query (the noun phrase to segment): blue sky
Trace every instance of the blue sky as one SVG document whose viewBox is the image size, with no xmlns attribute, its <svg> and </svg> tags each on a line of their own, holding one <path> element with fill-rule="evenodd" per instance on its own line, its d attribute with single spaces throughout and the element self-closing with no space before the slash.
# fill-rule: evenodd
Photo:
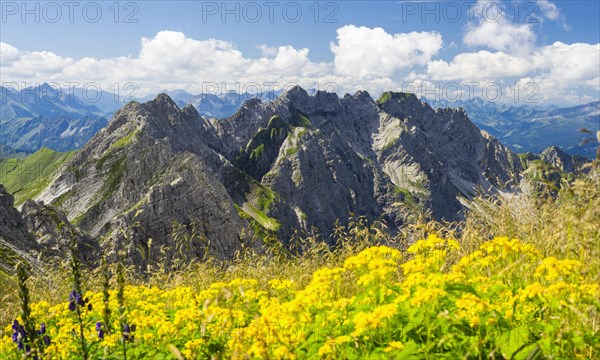
<svg viewBox="0 0 600 360">
<path fill-rule="evenodd" d="M 600 1 L 537 1 L 493 2 L 465 2 L 331 1 L 314 2 L 268 1 L 247 2 L 155 1 L 119 2 L 118 11 L 113 2 L 78 2 L 69 20 L 69 8 L 59 5 L 59 10 L 43 2 L 27 2 L 25 10 L 20 2 L 3 1 L 0 40 L 3 44 L 1 70 L 2 82 L 34 83 L 38 81 L 53 81 L 59 84 L 69 81 L 97 82 L 104 90 L 116 82 L 136 82 L 142 94 L 165 88 L 181 88 L 195 93 L 203 89 L 198 83 L 276 83 L 280 85 L 293 82 L 309 87 L 311 81 L 337 84 L 340 92 L 364 88 L 375 94 L 389 88 L 395 90 L 415 81 L 421 91 L 424 82 L 440 89 L 448 82 L 457 82 L 459 91 L 465 93 L 463 82 L 494 83 L 504 90 L 504 102 L 512 84 L 534 82 L 538 88 L 536 98 L 543 103 L 579 103 L 598 99 L 599 86 Z M 142 60 L 143 38 L 147 39 L 145 55 Z M 565 75 L 564 66 L 573 69 Z M 222 41 L 215 45 L 209 39 Z M 96 16 L 99 7 L 103 14 Z"/>
</svg>

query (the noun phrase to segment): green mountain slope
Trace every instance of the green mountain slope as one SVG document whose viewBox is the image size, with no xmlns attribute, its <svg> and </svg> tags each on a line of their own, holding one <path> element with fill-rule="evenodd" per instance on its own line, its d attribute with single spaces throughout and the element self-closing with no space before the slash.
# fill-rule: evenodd
<svg viewBox="0 0 600 360">
<path fill-rule="evenodd" d="M 34 198 L 49 184 L 52 179 L 52 175 L 67 161 L 72 157 L 75 152 L 56 152 L 50 149 L 44 147 L 33 154 L 23 159 L 0 159 L 0 183 L 3 183 L 8 192 L 14 194 L 15 198 L 15 205 L 20 205 L 28 199 Z"/>
</svg>

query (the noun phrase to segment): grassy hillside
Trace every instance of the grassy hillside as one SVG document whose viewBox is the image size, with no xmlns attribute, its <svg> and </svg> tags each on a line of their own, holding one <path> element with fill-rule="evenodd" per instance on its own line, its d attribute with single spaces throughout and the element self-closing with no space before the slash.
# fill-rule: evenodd
<svg viewBox="0 0 600 360">
<path fill-rule="evenodd" d="M 600 168 L 578 179 L 562 182 L 556 196 L 515 197 L 502 200 L 479 198 L 464 222 L 443 224 L 431 221 L 428 214 L 407 215 L 406 225 L 399 234 L 388 234 L 384 223 L 369 224 L 362 218 L 352 218 L 349 225 L 335 230 L 337 246 L 331 249 L 315 237 L 295 237 L 284 250 L 279 242 L 264 251 L 245 249 L 229 264 L 216 260 L 190 263 L 176 269 L 168 268 L 166 260 L 148 264 L 148 277 L 133 271 L 120 271 L 117 263 L 111 271 L 117 275 L 107 283 L 99 269 L 83 272 L 84 302 L 69 309 L 69 294 L 74 286 L 65 275 L 70 270 L 66 260 L 29 279 L 33 329 L 44 322 L 51 344 L 37 346 L 51 359 L 230 359 L 542 359 L 600 358 L 600 180 Z M 23 353 L 12 340 L 11 322 L 21 312 L 16 289 L 2 300 L 0 336 L 0 357 L 19 359 Z"/>
<path fill-rule="evenodd" d="M 18 205 L 22 204 L 25 200 L 33 198 L 39 194 L 50 182 L 54 173 L 67 161 L 72 157 L 75 152 L 56 152 L 50 149 L 44 147 L 33 154 L 23 159 L 17 159 L 13 158 L 5 159 L 0 159 L 0 183 L 4 184 L 7 191 L 15 196 L 15 203 Z"/>
</svg>

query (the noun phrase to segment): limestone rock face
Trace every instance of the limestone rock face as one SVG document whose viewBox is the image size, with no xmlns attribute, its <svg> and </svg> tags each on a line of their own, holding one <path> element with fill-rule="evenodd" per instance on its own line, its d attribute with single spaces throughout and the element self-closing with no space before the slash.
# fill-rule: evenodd
<svg viewBox="0 0 600 360">
<path fill-rule="evenodd" d="M 77 243 L 77 255 L 84 266 L 93 266 L 97 265 L 101 252 L 97 241 L 72 225 L 61 211 L 51 206 L 29 200 L 24 203 L 20 212 L 14 207 L 14 197 L 5 191 L 4 187 L 0 184 L 0 270 L 10 274 L 14 272 L 16 261 L 22 261 L 33 267 L 38 268 L 49 260 L 56 260 L 61 261 L 69 257 L 71 237 L 74 237 Z"/>
<path fill-rule="evenodd" d="M 580 156 L 573 156 L 565 152 L 557 146 L 552 146 L 547 148 L 540 154 L 539 158 L 549 164 L 558 168 L 563 172 L 575 172 L 579 170 L 581 166 L 586 162 L 586 159 Z"/>
<path fill-rule="evenodd" d="M 15 271 L 14 266 L 18 261 L 24 261 L 32 264 L 36 264 L 35 255 L 40 248 L 32 236 L 27 229 L 27 225 L 18 210 L 13 207 L 14 203 L 14 197 L 5 190 L 4 186 L 0 183 L 0 270 L 11 275 Z"/>
<path fill-rule="evenodd" d="M 28 200 L 22 205 L 21 214 L 27 226 L 28 232 L 33 235 L 36 241 L 39 245 L 39 250 L 42 259 L 65 258 L 70 251 L 71 239 L 75 237 L 77 254 L 81 262 L 86 265 L 91 266 L 97 265 L 101 254 L 99 245 L 97 240 L 84 233 L 71 224 L 67 219 L 64 213 L 53 207 L 36 202 L 33 200 Z"/>
<path fill-rule="evenodd" d="M 125 245 L 133 262 L 139 263 L 143 257 L 137 249 L 147 244 L 147 238 L 152 238 L 156 254 L 160 253 L 159 249 L 175 248 L 170 236 L 174 220 L 182 224 L 197 224 L 202 234 L 210 239 L 214 255 L 232 256 L 241 244 L 238 236 L 245 223 L 237 213 L 225 187 L 221 172 L 231 164 L 212 148 L 220 143 L 212 128 L 191 105 L 181 109 L 167 96 L 162 93 L 152 101 L 142 104 L 131 102 L 116 113 L 108 127 L 99 132 L 59 173 L 54 181 L 38 198 L 48 203 L 60 203 L 68 218 L 84 231 L 95 237 L 116 235 L 118 226 L 129 227 L 135 223 L 140 224 Z M 114 241 L 105 241 L 109 251 L 116 250 Z"/>
<path fill-rule="evenodd" d="M 426 203 L 436 217 L 454 220 L 460 218 L 460 197 L 468 198 L 482 192 L 486 193 L 498 189 L 514 189 L 518 183 L 521 167 L 517 156 L 487 133 L 478 129 L 460 109 L 442 109 L 434 110 L 425 103 L 420 102 L 414 95 L 396 93 L 385 97 L 380 103 L 381 109 L 385 112 L 383 124 L 383 139 L 388 143 L 379 143 L 380 155 L 395 185 L 415 192 L 425 198 Z M 402 135 L 392 135 L 398 128 Z"/>
<path fill-rule="evenodd" d="M 248 104 L 232 118 L 221 120 L 217 125 L 217 136 L 221 138 L 224 145 L 221 153 L 276 194 L 276 201 L 272 209 L 263 209 L 268 215 L 281 220 L 285 225 L 282 229 L 284 239 L 286 229 L 299 227 L 304 230 L 317 229 L 323 234 L 329 234 L 336 219 L 346 219 L 350 214 L 363 215 L 372 220 L 382 217 L 393 227 L 401 226 L 397 207 L 398 203 L 419 203 L 431 210 L 437 219 L 459 220 L 463 208 L 460 199 L 500 190 L 515 191 L 520 179 L 521 164 L 517 156 L 491 136 L 474 126 L 463 111 L 446 109 L 435 111 L 411 94 L 387 93 L 376 103 L 368 93 L 362 91 L 340 98 L 336 94 L 317 92 L 313 97 L 299 87 L 294 87 L 273 102 L 264 104 L 257 101 Z M 273 117 L 277 119 L 277 128 L 287 134 L 282 143 L 280 134 L 273 126 Z M 246 156 L 243 164 L 236 160 L 236 149 Z"/>
<path fill-rule="evenodd" d="M 233 256 L 249 232 L 264 231 L 277 233 L 284 242 L 294 229 L 320 232 L 327 240 L 337 218 L 343 222 L 352 214 L 373 219 L 384 218 L 392 230 L 402 226 L 398 206 L 424 206 L 438 219 L 458 220 L 464 208 L 461 201 L 480 193 L 517 190 L 521 168 L 518 157 L 488 134 L 475 127 L 462 110 L 433 109 L 409 93 L 386 93 L 376 102 L 364 91 L 341 97 L 321 91 L 311 95 L 297 86 L 270 103 L 251 98 L 237 113 L 227 119 L 204 119 L 191 105 L 180 109 L 165 93 L 144 104 L 131 102 L 116 113 L 108 126 L 93 137 L 57 174 L 51 183 L 36 199 L 55 206 L 65 213 L 67 219 L 94 238 L 104 237 L 102 245 L 113 251 L 125 244 L 115 237 L 118 227 L 129 228 L 126 247 L 133 262 L 141 265 L 146 257 L 178 247 L 171 234 L 174 221 L 198 231 L 186 257 L 195 258 L 207 251 L 224 258 Z M 143 250 L 148 238 L 152 239 L 150 249 Z"/>
</svg>

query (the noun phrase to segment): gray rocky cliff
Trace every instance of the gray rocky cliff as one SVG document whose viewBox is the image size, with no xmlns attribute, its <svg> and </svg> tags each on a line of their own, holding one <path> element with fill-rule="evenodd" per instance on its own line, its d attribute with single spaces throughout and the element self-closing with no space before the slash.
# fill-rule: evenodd
<svg viewBox="0 0 600 360">
<path fill-rule="evenodd" d="M 167 96 L 162 94 L 146 104 L 130 103 L 116 113 L 108 127 L 96 135 L 64 168 L 54 181 L 38 198 L 49 203 L 60 201 L 70 220 L 94 237 L 110 236 L 116 234 L 116 228 L 139 222 L 143 230 L 135 233 L 126 245 L 133 262 L 140 262 L 140 254 L 135 250 L 146 243 L 151 237 L 157 254 L 161 248 L 175 248 L 170 237 L 173 221 L 183 224 L 197 223 L 203 235 L 211 239 L 213 253 L 220 256 L 231 256 L 240 246 L 238 235 L 245 223 L 240 219 L 228 194 L 221 173 L 227 173 L 228 161 L 210 148 L 219 140 L 211 133 L 212 127 L 190 106 L 181 109 Z M 111 241 L 105 243 L 109 251 L 115 250 Z"/>
<path fill-rule="evenodd" d="M 10 274 L 14 273 L 15 269 L 14 267 L 17 262 L 22 261 L 32 264 L 37 264 L 36 256 L 40 248 L 32 235 L 28 231 L 26 223 L 19 212 L 14 206 L 14 197 L 5 190 L 4 186 L 0 183 L 0 271 Z"/>
<path fill-rule="evenodd" d="M 582 165 L 588 161 L 585 157 L 571 155 L 565 152 L 560 148 L 556 146 L 552 146 L 547 148 L 540 154 L 539 158 L 549 164 L 560 169 L 560 171 L 569 173 L 579 171 Z"/>
<path fill-rule="evenodd" d="M 474 125 L 462 110 L 448 109 L 434 110 L 425 103 L 420 102 L 414 95 L 401 93 L 385 93 L 378 102 L 383 111 L 381 131 L 378 135 L 380 160 L 392 179 L 395 185 L 425 199 L 427 205 L 437 219 L 458 220 L 462 206 L 459 201 L 461 197 L 470 198 L 479 193 L 492 192 L 496 189 L 513 189 L 517 187 L 520 176 L 521 167 L 518 157 L 494 138 Z"/>
<path fill-rule="evenodd" d="M 23 205 L 20 212 L 14 206 L 14 197 L 5 191 L 4 187 L 0 183 L 0 271 L 10 274 L 14 273 L 16 262 L 21 261 L 32 267 L 40 269 L 42 264 L 54 261 L 63 262 L 69 255 L 71 239 L 76 240 L 76 253 L 84 266 L 93 266 L 97 265 L 101 252 L 97 241 L 81 231 L 71 224 L 63 213 L 57 209 L 28 199 Z"/>
<path fill-rule="evenodd" d="M 76 252 L 81 262 L 88 266 L 94 266 L 98 264 L 100 259 L 100 248 L 97 240 L 81 231 L 69 222 L 64 213 L 52 206 L 45 205 L 32 200 L 27 200 L 21 208 L 21 215 L 27 227 L 28 232 L 33 235 L 36 241 L 39 245 L 39 256 L 41 260 L 56 259 L 63 259 L 69 253 L 72 239 L 76 242 Z"/>
<path fill-rule="evenodd" d="M 311 95 L 296 86 L 269 103 L 249 99 L 234 116 L 219 120 L 202 118 L 191 105 L 180 109 L 165 93 L 144 104 L 131 102 L 117 112 L 107 127 L 94 136 L 63 168 L 37 199 L 59 207 L 71 222 L 95 238 L 111 238 L 117 228 L 139 223 L 126 246 L 134 263 L 142 263 L 138 249 L 152 239 L 151 253 L 175 246 L 170 235 L 173 221 L 189 226 L 195 224 L 201 238 L 210 244 L 210 251 L 220 257 L 231 257 L 240 246 L 245 231 L 266 231 L 286 240 L 294 229 L 319 232 L 327 239 L 336 220 L 346 221 L 351 214 L 386 220 L 393 230 L 403 225 L 398 207 L 425 207 L 438 219 L 457 220 L 464 209 L 463 201 L 481 193 L 516 190 L 522 166 L 517 156 L 488 134 L 478 129 L 461 110 L 433 109 L 409 93 L 386 93 L 376 102 L 364 91 L 341 97 L 321 91 Z M 199 239 L 191 258 L 202 256 L 202 245 Z M 102 241 L 104 246 L 114 249 L 120 245 L 114 241 Z"/>
</svg>

